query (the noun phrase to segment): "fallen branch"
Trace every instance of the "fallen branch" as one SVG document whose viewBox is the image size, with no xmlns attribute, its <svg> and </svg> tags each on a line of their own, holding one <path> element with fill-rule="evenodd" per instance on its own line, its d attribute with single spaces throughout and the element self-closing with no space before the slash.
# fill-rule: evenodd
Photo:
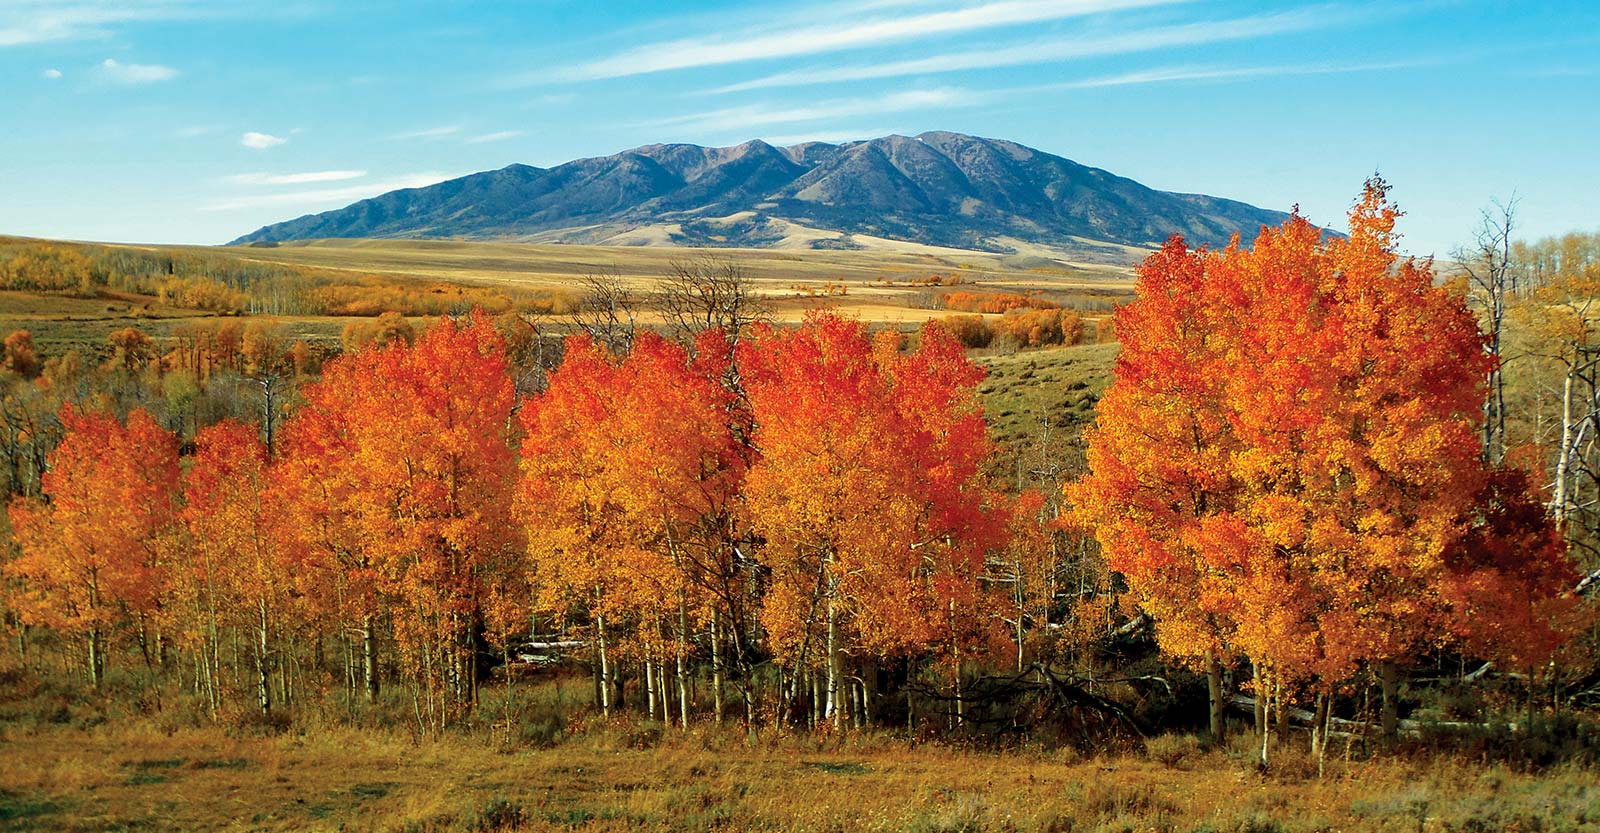
<svg viewBox="0 0 1600 833">
<path fill-rule="evenodd" d="M 1042 664 L 1036 663 L 1027 669 L 1008 678 L 985 677 L 969 682 L 960 694 L 951 694 L 925 686 L 907 686 L 920 695 L 939 702 L 984 705 L 1013 699 L 1026 692 L 1048 692 L 1054 700 L 1068 706 L 1086 710 L 1121 726 L 1140 738 L 1147 737 L 1144 728 L 1121 704 L 1091 692 L 1084 686 L 1098 681 L 1088 678 L 1075 680 L 1063 679 Z M 997 722 L 1000 718 L 988 719 L 978 715 L 966 714 L 963 719 L 974 722 Z"/>
<path fill-rule="evenodd" d="M 1424 722 L 1411 719 L 1400 719 L 1397 724 L 1398 733 L 1409 737 L 1420 737 L 1426 729 L 1473 730 L 1490 730 L 1493 724 L 1461 721 Z M 1373 734 L 1373 726 L 1369 723 L 1329 716 L 1329 727 L 1336 727 L 1341 731 L 1330 731 L 1330 735 L 1341 736 L 1345 734 L 1364 735 Z M 1309 727 L 1315 723 L 1314 712 L 1287 706 L 1285 712 L 1291 722 Z M 1236 695 L 1229 700 L 1230 705 L 1243 712 L 1255 714 L 1255 699 L 1244 695 Z M 1504 725 L 1511 731 L 1518 731 L 1521 724 L 1510 722 Z"/>
<path fill-rule="evenodd" d="M 1114 635 L 1118 637 L 1126 636 L 1133 633 L 1143 626 L 1148 621 L 1148 617 L 1144 614 L 1140 614 L 1114 631 Z"/>
</svg>

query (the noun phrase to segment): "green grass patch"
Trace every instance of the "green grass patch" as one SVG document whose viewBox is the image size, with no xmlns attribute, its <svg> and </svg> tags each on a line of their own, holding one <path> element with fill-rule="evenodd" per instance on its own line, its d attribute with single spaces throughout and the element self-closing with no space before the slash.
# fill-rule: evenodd
<svg viewBox="0 0 1600 833">
<path fill-rule="evenodd" d="M 34 830 L 47 828 L 38 824 L 38 820 L 61 812 L 65 809 L 64 805 L 54 799 L 23 794 L 0 788 L 0 830 Z"/>
</svg>

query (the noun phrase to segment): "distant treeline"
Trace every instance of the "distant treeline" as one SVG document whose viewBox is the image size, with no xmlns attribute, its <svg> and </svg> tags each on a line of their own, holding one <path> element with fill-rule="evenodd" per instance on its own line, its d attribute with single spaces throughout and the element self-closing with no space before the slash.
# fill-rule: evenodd
<svg viewBox="0 0 1600 833">
<path fill-rule="evenodd" d="M 180 308 L 237 314 L 371 316 L 391 311 L 413 316 L 458 315 L 477 307 L 496 314 L 509 311 L 554 314 L 571 313 L 579 302 L 575 294 L 556 291 L 525 291 L 424 282 L 377 275 L 360 275 L 257 262 L 231 255 L 92 245 L 48 243 L 14 238 L 0 238 L 0 288 L 91 297 L 104 290 L 157 296 L 164 303 Z"/>
</svg>

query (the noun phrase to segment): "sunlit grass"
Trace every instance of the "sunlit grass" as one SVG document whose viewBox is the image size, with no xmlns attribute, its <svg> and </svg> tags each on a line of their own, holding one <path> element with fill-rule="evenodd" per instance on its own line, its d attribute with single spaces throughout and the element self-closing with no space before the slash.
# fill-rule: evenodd
<svg viewBox="0 0 1600 833">
<path fill-rule="evenodd" d="M 889 729 L 821 736 L 699 723 L 684 732 L 632 717 L 599 718 L 577 701 L 583 679 L 520 685 L 510 699 L 501 687 L 486 688 L 477 721 L 437 739 L 423 739 L 404 725 L 402 696 L 347 724 L 333 719 L 339 707 L 271 732 L 241 721 L 211 725 L 173 716 L 191 706 L 171 695 L 159 712 L 146 713 L 107 702 L 57 722 L 12 701 L 0 726 L 0 830 L 84 831 L 109 829 L 425 831 L 505 830 L 1064 831 L 1585 830 L 1600 827 L 1600 785 L 1593 770 L 1570 764 L 1529 772 L 1449 754 L 1331 754 L 1321 778 L 1297 734 L 1278 747 L 1272 769 L 1259 773 L 1249 737 L 1214 748 L 1199 738 L 1177 735 L 1098 755 L 1024 744 L 1003 750 L 953 743 L 912 741 Z M 554 734 L 498 731 L 499 722 L 536 724 L 559 711 L 566 716 Z"/>
</svg>

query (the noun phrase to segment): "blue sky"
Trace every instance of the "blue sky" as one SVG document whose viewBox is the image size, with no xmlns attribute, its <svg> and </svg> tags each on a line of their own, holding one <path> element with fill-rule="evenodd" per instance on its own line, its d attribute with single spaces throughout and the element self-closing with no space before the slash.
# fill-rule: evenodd
<svg viewBox="0 0 1600 833">
<path fill-rule="evenodd" d="M 789 2 L 372 2 L 336 0 L 0 0 L 0 233 L 110 241 L 219 243 L 263 225 L 391 190 L 518 162 L 544 166 L 664 140 L 724 145 L 759 136 L 775 143 L 861 138 L 942 129 L 1010 139 L 1164 189 L 1207 193 L 1285 209 L 1296 202 L 1314 222 L 1338 222 L 1367 174 L 1378 169 L 1394 184 L 1410 251 L 1443 254 L 1468 237 L 1484 205 L 1515 194 L 1526 237 L 1600 226 L 1600 3 L 1415 0 L 1297 3 L 1124 0 L 796 0 Z"/>
</svg>

